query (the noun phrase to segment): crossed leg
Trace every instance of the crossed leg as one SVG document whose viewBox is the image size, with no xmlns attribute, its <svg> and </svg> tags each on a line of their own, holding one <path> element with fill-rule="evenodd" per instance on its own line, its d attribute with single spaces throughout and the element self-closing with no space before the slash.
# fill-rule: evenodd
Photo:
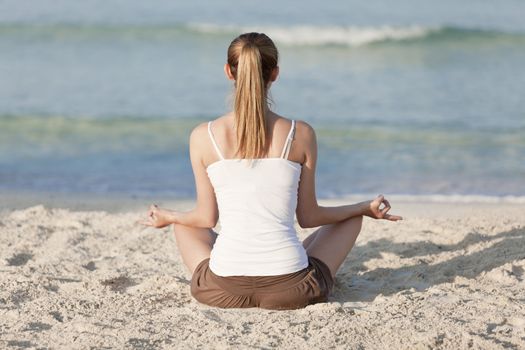
<svg viewBox="0 0 525 350">
<path fill-rule="evenodd" d="M 327 264 L 333 277 L 353 247 L 362 227 L 362 216 L 356 216 L 337 223 L 322 226 L 306 238 L 303 242 L 303 247 L 307 250 L 307 255 L 315 257 Z"/>
<path fill-rule="evenodd" d="M 174 223 L 174 231 L 179 251 L 185 264 L 192 275 L 199 263 L 210 257 L 210 253 L 217 237 L 217 233 L 214 230 L 205 228 L 197 228 Z"/>
</svg>

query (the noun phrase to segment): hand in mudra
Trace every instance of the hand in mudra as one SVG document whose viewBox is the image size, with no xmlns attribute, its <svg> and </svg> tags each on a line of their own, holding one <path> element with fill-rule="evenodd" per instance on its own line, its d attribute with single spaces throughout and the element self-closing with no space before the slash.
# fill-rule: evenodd
<svg viewBox="0 0 525 350">
<path fill-rule="evenodd" d="M 368 202 L 368 205 L 364 212 L 364 215 L 368 216 L 375 219 L 383 219 L 393 221 L 403 220 L 401 216 L 393 215 L 388 214 L 388 212 L 391 208 L 390 203 L 385 199 L 383 195 L 380 195 L 373 200 Z M 382 203 L 385 205 L 381 208 Z"/>
<path fill-rule="evenodd" d="M 151 205 L 147 215 L 147 219 L 141 220 L 137 222 L 140 224 L 156 228 L 162 228 L 167 226 L 173 223 L 170 216 L 170 211 L 166 209 L 159 208 L 156 204 Z"/>
</svg>

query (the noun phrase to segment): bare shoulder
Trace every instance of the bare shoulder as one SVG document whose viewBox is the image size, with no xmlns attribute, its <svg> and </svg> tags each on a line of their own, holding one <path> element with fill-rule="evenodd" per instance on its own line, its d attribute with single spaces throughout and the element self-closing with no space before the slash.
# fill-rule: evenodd
<svg viewBox="0 0 525 350">
<path fill-rule="evenodd" d="M 315 132 L 312 126 L 306 122 L 302 120 L 298 119 L 294 119 L 295 121 L 295 136 L 294 140 L 297 140 L 299 135 L 299 139 L 312 138 L 310 137 L 315 136 Z M 273 113 L 278 117 L 279 123 L 283 123 L 283 122 L 288 125 L 287 127 L 283 127 L 283 129 L 288 130 L 290 125 L 292 121 L 292 119 Z"/>
<path fill-rule="evenodd" d="M 194 127 L 190 134 L 190 143 L 194 143 L 200 140 L 202 140 L 206 133 L 207 135 L 208 122 L 203 122 Z"/>
<path fill-rule="evenodd" d="M 208 124 L 212 122 L 212 129 L 213 127 L 216 131 L 220 125 L 224 123 L 224 121 L 229 118 L 231 113 L 216 118 L 216 119 L 204 122 L 201 123 L 194 127 L 191 133 L 192 136 L 198 137 L 208 133 Z"/>
<path fill-rule="evenodd" d="M 199 123 L 199 124 L 193 128 L 190 134 L 189 142 L 190 154 L 195 158 L 200 159 L 202 163 L 206 166 L 210 164 L 215 160 L 216 156 L 213 151 L 212 142 L 209 134 L 208 127 L 210 121 Z M 213 130 L 212 130 L 215 138 L 220 128 L 216 127 L 223 121 L 220 120 L 224 117 L 220 117 L 216 119 L 211 121 Z"/>
<path fill-rule="evenodd" d="M 296 120 L 296 140 L 309 144 L 313 142 L 315 140 L 316 136 L 314 128 L 308 123 L 302 120 Z"/>
</svg>

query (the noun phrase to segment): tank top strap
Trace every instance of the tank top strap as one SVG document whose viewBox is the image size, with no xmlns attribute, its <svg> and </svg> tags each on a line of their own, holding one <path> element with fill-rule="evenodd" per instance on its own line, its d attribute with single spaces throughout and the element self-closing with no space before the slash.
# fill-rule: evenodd
<svg viewBox="0 0 525 350">
<path fill-rule="evenodd" d="M 208 132 L 211 140 L 216 152 L 221 160 L 225 159 L 224 158 L 221 153 L 217 145 L 213 136 L 213 134 L 211 130 L 211 125 L 212 121 L 209 121 L 208 124 Z"/>
<path fill-rule="evenodd" d="M 287 159 L 291 146 L 291 142 L 293 139 L 295 132 L 295 120 L 292 120 L 291 127 L 287 137 L 281 154 L 281 158 Z"/>
</svg>

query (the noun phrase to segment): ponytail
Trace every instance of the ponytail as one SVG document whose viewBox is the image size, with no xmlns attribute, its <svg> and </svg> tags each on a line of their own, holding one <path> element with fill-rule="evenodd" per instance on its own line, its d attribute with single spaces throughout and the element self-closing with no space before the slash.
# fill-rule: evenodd
<svg viewBox="0 0 525 350">
<path fill-rule="evenodd" d="M 235 80 L 234 118 L 237 136 L 237 146 L 236 155 L 242 158 L 263 158 L 268 152 L 266 111 L 267 105 L 267 89 L 273 70 L 277 67 L 278 51 L 271 39 L 263 33 L 245 33 L 233 40 L 228 49 L 228 64 Z"/>
<path fill-rule="evenodd" d="M 261 68 L 261 56 L 258 48 L 255 44 L 247 43 L 241 50 L 237 70 L 237 75 L 234 108 L 238 143 L 237 148 L 237 154 L 240 154 L 241 158 L 258 158 L 263 156 L 266 152 L 266 137 L 267 131 L 265 114 L 266 102 L 266 91 Z"/>
</svg>

